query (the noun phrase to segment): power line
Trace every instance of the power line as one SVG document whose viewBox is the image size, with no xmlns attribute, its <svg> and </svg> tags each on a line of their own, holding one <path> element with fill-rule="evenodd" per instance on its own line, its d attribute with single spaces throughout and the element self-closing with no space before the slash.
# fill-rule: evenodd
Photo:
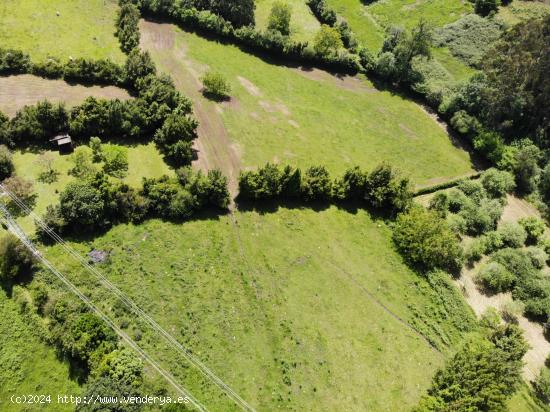
<svg viewBox="0 0 550 412">
<path fill-rule="evenodd" d="M 0 184 L 0 189 L 5 193 L 18 205 L 21 210 L 34 218 L 36 223 L 55 241 L 61 245 L 71 256 L 81 263 L 81 265 L 104 283 L 106 287 L 118 297 L 126 306 L 140 317 L 154 329 L 163 336 L 166 341 L 183 355 L 187 360 L 216 385 L 243 410 L 255 412 L 254 408 L 251 406 L 204 364 L 200 360 L 193 356 L 191 352 L 181 344 L 129 298 L 125 294 L 94 267 L 89 264 L 88 261 L 70 246 L 20 199 L 13 193 Z"/>
<path fill-rule="evenodd" d="M 45 258 L 28 238 L 23 230 L 20 228 L 4 205 L 0 204 L 1 219 L 12 233 L 26 246 L 41 263 L 45 266 L 75 294 L 94 312 L 124 341 L 144 359 L 162 376 L 175 388 L 177 392 L 187 398 L 195 407 L 201 411 L 207 411 L 207 409 L 184 388 L 178 384 L 174 377 L 154 360 L 131 338 L 123 331 L 100 309 L 88 298 L 69 280 L 61 273 L 57 270 L 49 260 Z"/>
</svg>

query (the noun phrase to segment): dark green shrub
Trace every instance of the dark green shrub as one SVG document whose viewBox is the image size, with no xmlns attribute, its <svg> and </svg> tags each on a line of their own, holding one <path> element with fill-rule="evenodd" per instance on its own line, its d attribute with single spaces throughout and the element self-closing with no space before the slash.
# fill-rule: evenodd
<svg viewBox="0 0 550 412">
<path fill-rule="evenodd" d="M 498 231 L 504 247 L 518 248 L 523 246 L 527 238 L 527 233 L 523 227 L 517 223 L 513 222 L 505 222 L 499 227 Z"/>
<path fill-rule="evenodd" d="M 15 169 L 13 162 L 12 155 L 8 148 L 4 145 L 0 145 L 0 181 L 10 177 Z"/>
<path fill-rule="evenodd" d="M 140 15 L 138 8 L 133 4 L 129 2 L 124 2 L 121 6 L 117 14 L 116 25 L 117 28 L 115 34 L 118 37 L 122 50 L 127 53 L 139 46 L 140 35 L 138 26 Z"/>
<path fill-rule="evenodd" d="M 217 72 L 207 71 L 202 78 L 201 76 L 201 81 L 204 87 L 204 93 L 207 95 L 211 95 L 218 98 L 226 98 L 230 96 L 231 90 L 231 86 L 222 74 Z"/>
<path fill-rule="evenodd" d="M 487 288 L 494 292 L 505 292 L 510 290 L 515 280 L 514 275 L 509 272 L 504 266 L 496 262 L 491 262 L 481 268 L 476 278 Z"/>
<path fill-rule="evenodd" d="M 550 404 L 550 369 L 547 367 L 543 367 L 541 370 L 539 375 L 533 383 L 534 390 L 540 400 L 546 404 Z"/>
<path fill-rule="evenodd" d="M 29 275 L 33 268 L 35 260 L 34 256 L 32 253 L 18 238 L 11 234 L 8 234 L 0 238 L 0 281 L 5 282 L 9 282 L 20 276 Z"/>
<path fill-rule="evenodd" d="M 429 209 L 433 210 L 439 213 L 443 217 L 445 217 L 449 209 L 449 196 L 444 192 L 437 192 L 430 200 L 429 205 Z"/>
<path fill-rule="evenodd" d="M 506 194 L 512 191 L 515 187 L 515 183 L 513 175 L 511 173 L 492 168 L 483 173 L 481 177 L 481 182 L 487 193 L 490 197 L 495 198 L 504 198 Z"/>
<path fill-rule="evenodd" d="M 310 201 L 326 200 L 330 199 L 332 192 L 332 182 L 328 172 L 324 166 L 314 166 L 307 169 L 303 177 L 302 184 L 302 193 L 305 200 Z"/>
<path fill-rule="evenodd" d="M 461 268 L 463 261 L 463 252 L 457 237 L 449 228 L 445 221 L 434 212 L 416 207 L 411 209 L 408 213 L 400 214 L 396 220 L 393 232 L 393 239 L 397 247 L 408 262 L 425 270 L 429 270 L 438 268 L 455 272 Z"/>
<path fill-rule="evenodd" d="M 102 193 L 89 182 L 79 181 L 69 183 L 60 196 L 60 212 L 65 222 L 69 225 L 80 228 L 80 230 L 96 228 L 105 224 L 105 205 Z"/>
<path fill-rule="evenodd" d="M 535 244 L 539 242 L 545 232 L 546 226 L 542 220 L 532 216 L 531 217 L 521 218 L 518 222 L 524 229 L 527 234 L 527 242 L 530 244 Z"/>
<path fill-rule="evenodd" d="M 479 15 L 484 17 L 497 12 L 499 7 L 501 4 L 501 0 L 475 0 L 474 5 L 475 12 Z"/>
</svg>

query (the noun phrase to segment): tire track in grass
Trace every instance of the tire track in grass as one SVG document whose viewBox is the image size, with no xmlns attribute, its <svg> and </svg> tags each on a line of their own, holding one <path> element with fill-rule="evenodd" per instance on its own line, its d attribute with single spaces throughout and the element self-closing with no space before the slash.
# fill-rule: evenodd
<svg viewBox="0 0 550 412">
<path fill-rule="evenodd" d="M 162 72 L 169 73 L 174 81 L 176 88 L 192 100 L 194 113 L 199 122 L 199 126 L 197 130 L 198 136 L 194 143 L 194 147 L 198 154 L 198 159 L 193 162 L 193 166 L 204 171 L 215 168 L 220 170 L 227 176 L 229 189 L 232 197 L 237 196 L 238 178 L 241 165 L 240 159 L 230 138 L 216 105 L 203 97 L 201 91 L 202 85 L 199 78 L 200 74 L 193 67 L 186 57 L 185 49 L 176 43 L 176 26 L 171 24 L 140 20 L 141 48 L 148 51 Z"/>
</svg>

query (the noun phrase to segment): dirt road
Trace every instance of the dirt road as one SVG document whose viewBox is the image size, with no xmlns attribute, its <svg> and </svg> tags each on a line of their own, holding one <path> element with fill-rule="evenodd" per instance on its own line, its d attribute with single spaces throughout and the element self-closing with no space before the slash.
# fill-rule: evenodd
<svg viewBox="0 0 550 412">
<path fill-rule="evenodd" d="M 219 169 L 229 178 L 229 189 L 233 197 L 237 192 L 240 160 L 236 146 L 230 139 L 220 114 L 220 103 L 212 102 L 203 97 L 201 90 L 202 86 L 199 77 L 206 69 L 187 59 L 184 45 L 177 45 L 175 39 L 177 27 L 171 24 L 150 22 L 142 20 L 140 24 L 141 40 L 141 48 L 150 52 L 151 55 L 161 72 L 169 73 L 178 89 L 193 101 L 194 113 L 200 124 L 198 130 L 198 138 L 195 142 L 195 148 L 198 153 L 198 160 L 194 161 L 193 166 L 205 171 L 209 169 Z"/>
</svg>

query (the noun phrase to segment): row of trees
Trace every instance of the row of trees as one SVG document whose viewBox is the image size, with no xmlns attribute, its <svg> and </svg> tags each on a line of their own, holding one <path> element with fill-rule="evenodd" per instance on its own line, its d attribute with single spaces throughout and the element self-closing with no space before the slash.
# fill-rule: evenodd
<svg viewBox="0 0 550 412">
<path fill-rule="evenodd" d="M 201 172 L 194 173 L 190 168 L 177 169 L 177 178 L 162 177 L 158 179 L 144 179 L 143 187 L 139 190 L 119 182 L 113 182 L 102 172 L 96 172 L 90 175 L 85 175 L 76 181 L 69 184 L 60 194 L 60 203 L 55 206 L 49 206 L 44 217 L 46 224 L 56 232 L 62 233 L 85 228 L 91 231 L 106 228 L 118 222 L 138 222 L 150 216 L 176 220 L 187 219 L 197 212 L 206 208 L 226 209 L 229 203 L 229 195 L 227 187 L 227 180 L 218 170 L 210 170 L 206 176 Z M 39 237 L 46 242 L 49 238 L 48 231 L 40 228 Z"/>
<path fill-rule="evenodd" d="M 143 13 L 155 16 L 167 17 L 187 28 L 194 28 L 200 30 L 205 30 L 233 40 L 257 50 L 270 52 L 285 57 L 304 61 L 315 62 L 350 71 L 356 71 L 360 69 L 360 60 L 358 55 L 349 52 L 343 48 L 337 49 L 330 49 L 325 55 L 306 43 L 296 42 L 289 37 L 287 32 L 288 12 L 287 8 L 277 8 L 273 16 L 271 29 L 264 31 L 257 30 L 254 26 L 252 19 L 250 24 L 233 24 L 231 19 L 226 19 L 222 13 L 211 12 L 216 8 L 208 7 L 197 7 L 194 1 L 172 2 L 159 2 L 151 0 L 133 0 Z M 221 2 L 234 5 L 238 8 L 246 9 L 246 4 L 241 6 L 240 3 L 230 2 Z"/>
<path fill-rule="evenodd" d="M 308 202 L 317 201 L 347 201 L 356 202 L 370 208 L 392 213 L 404 210 L 410 205 L 412 194 L 409 180 L 403 177 L 388 164 L 382 164 L 374 169 L 370 173 L 362 170 L 358 167 L 348 169 L 341 178 L 334 180 L 324 166 L 315 166 L 308 168 L 303 174 L 301 169 L 288 166 L 281 167 L 269 163 L 255 171 L 242 172 L 239 178 L 240 199 L 261 201 L 266 200 L 299 200 Z"/>
<path fill-rule="evenodd" d="M 78 142 L 85 143 L 93 136 L 99 136 L 106 140 L 115 139 L 126 139 L 145 141 L 153 137 L 160 150 L 170 162 L 177 166 L 188 165 L 193 158 L 192 142 L 196 137 L 197 122 L 192 115 L 192 103 L 177 91 L 170 77 L 163 75 L 157 76 L 155 67 L 149 55 L 134 49 L 129 55 L 124 69 L 125 81 L 137 93 L 137 98 L 125 101 L 96 99 L 91 97 L 69 111 L 61 104 L 53 104 L 47 101 L 22 108 L 9 122 L 4 115 L 0 115 L 0 142 L 9 146 L 45 146 L 53 135 L 63 132 L 69 132 Z"/>
<path fill-rule="evenodd" d="M 129 53 L 137 47 L 138 47 L 140 39 L 139 24 L 140 13 L 138 8 L 128 0 L 122 0 L 118 2 L 120 6 L 117 16 L 116 23 L 116 31 L 115 33 L 119 40 L 122 49 L 125 53 Z"/>
</svg>

